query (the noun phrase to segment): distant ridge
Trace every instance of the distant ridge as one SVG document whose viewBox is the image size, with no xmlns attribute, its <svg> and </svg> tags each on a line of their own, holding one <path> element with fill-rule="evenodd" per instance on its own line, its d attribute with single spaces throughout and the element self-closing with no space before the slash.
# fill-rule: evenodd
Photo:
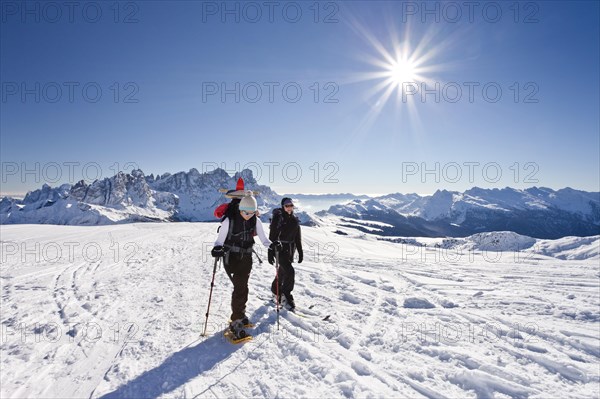
<svg viewBox="0 0 600 399">
<path fill-rule="evenodd" d="M 336 203 L 327 210 L 310 214 L 298 211 L 302 224 L 309 225 L 334 223 L 343 232 L 345 228 L 385 236 L 436 237 L 464 237 L 479 233 L 493 231 L 510 231 L 530 237 L 551 239 L 569 236 L 591 236 L 600 234 L 600 193 L 576 190 L 568 187 L 558 190 L 543 187 L 490 189 L 475 187 L 464 192 L 440 190 L 431 195 L 393 193 L 376 197 L 348 193 L 316 194 L 291 194 L 298 201 L 319 201 Z M 141 222 L 216 221 L 213 215 L 214 208 L 227 200 L 217 189 L 234 187 L 239 176 L 245 179 L 247 189 L 259 191 L 258 202 L 262 220 L 268 221 L 271 209 L 279 206 L 281 197 L 268 186 L 258 184 L 249 168 L 230 176 L 223 168 L 201 174 L 193 168 L 185 172 L 146 175 L 138 169 L 89 183 L 81 181 L 52 188 L 45 184 L 39 189 L 27 193 L 23 199 L 5 197 L 0 200 L 0 224 L 46 224 L 91 225 Z"/>
</svg>

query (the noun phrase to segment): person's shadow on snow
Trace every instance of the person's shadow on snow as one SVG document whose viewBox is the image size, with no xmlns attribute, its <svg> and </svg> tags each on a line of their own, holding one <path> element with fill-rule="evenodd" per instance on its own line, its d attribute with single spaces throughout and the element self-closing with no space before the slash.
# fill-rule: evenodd
<svg viewBox="0 0 600 399">
<path fill-rule="evenodd" d="M 113 391 L 103 395 L 99 399 L 134 398 L 155 398 L 170 392 L 185 384 L 194 378 L 209 370 L 219 366 L 220 364 L 243 346 L 230 344 L 224 336 L 221 329 L 198 344 L 184 348 L 166 359 L 161 365 L 147 371 Z M 257 336 L 269 331 L 272 317 L 262 321 L 267 322 L 263 328 L 257 328 L 253 335 L 256 341 Z M 260 307 L 253 315 L 251 319 L 258 320 L 260 315 L 269 311 L 266 307 Z M 240 362 L 219 379 L 206 388 L 207 390 L 232 372 L 242 363 Z"/>
</svg>

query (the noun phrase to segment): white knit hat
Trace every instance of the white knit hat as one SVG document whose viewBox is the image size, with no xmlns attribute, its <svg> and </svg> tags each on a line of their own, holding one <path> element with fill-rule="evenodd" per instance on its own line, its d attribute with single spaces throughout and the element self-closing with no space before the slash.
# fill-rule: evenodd
<svg viewBox="0 0 600 399">
<path fill-rule="evenodd" d="M 250 211 L 252 212 L 257 211 L 257 202 L 255 198 L 251 195 L 245 195 L 241 200 L 239 204 L 239 210 L 244 211 Z"/>
</svg>

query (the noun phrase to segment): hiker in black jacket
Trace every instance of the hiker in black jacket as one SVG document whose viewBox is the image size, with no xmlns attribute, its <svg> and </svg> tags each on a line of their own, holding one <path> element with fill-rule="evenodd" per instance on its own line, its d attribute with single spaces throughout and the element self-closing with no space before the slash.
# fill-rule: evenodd
<svg viewBox="0 0 600 399">
<path fill-rule="evenodd" d="M 250 194 L 242 198 L 239 204 L 233 202 L 229 205 L 226 215 L 223 219 L 217 239 L 211 252 L 212 257 L 224 257 L 224 267 L 233 284 L 233 288 L 231 304 L 232 312 L 231 316 L 230 329 L 235 339 L 242 339 L 249 335 L 243 328 L 251 324 L 245 313 L 246 305 L 249 293 L 248 282 L 252 267 L 252 256 L 255 234 L 266 247 L 276 248 L 266 236 L 261 222 L 259 218 L 256 199 Z"/>
<path fill-rule="evenodd" d="M 298 218 L 293 213 L 294 205 L 291 199 L 286 197 L 281 200 L 281 208 L 273 209 L 273 216 L 270 225 L 270 230 L 269 239 L 274 243 L 281 242 L 281 249 L 279 253 L 279 267 L 278 276 L 272 283 L 271 290 L 275 296 L 278 291 L 280 296 L 279 301 L 290 310 L 295 310 L 295 303 L 292 293 L 295 281 L 295 271 L 292 265 L 294 254 L 297 249 L 298 253 L 298 263 L 302 263 L 303 259 L 303 255 L 300 226 Z M 275 253 L 273 247 L 269 249 L 268 258 L 270 264 L 274 264 L 275 260 Z M 279 280 L 279 289 L 277 292 L 277 279 Z"/>
</svg>

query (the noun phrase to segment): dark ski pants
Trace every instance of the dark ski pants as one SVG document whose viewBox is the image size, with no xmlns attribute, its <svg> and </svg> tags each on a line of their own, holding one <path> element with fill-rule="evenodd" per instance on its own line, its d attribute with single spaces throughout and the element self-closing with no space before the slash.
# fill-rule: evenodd
<svg viewBox="0 0 600 399">
<path fill-rule="evenodd" d="M 252 267 L 252 254 L 250 253 L 243 254 L 237 253 L 233 253 L 229 255 L 228 263 L 225 266 L 226 272 L 231 276 L 234 288 L 233 289 L 231 304 L 232 311 L 231 318 L 232 321 L 244 318 L 247 300 L 249 291 L 248 286 L 248 282 Z"/>
<path fill-rule="evenodd" d="M 278 275 L 279 281 L 279 294 L 287 295 L 285 297 L 289 297 L 294 288 L 295 280 L 295 270 L 292 265 L 289 254 L 286 252 L 281 252 L 279 259 L 279 271 Z M 277 284 L 277 278 L 275 278 L 272 283 L 271 290 L 273 294 L 276 294 Z"/>
</svg>

